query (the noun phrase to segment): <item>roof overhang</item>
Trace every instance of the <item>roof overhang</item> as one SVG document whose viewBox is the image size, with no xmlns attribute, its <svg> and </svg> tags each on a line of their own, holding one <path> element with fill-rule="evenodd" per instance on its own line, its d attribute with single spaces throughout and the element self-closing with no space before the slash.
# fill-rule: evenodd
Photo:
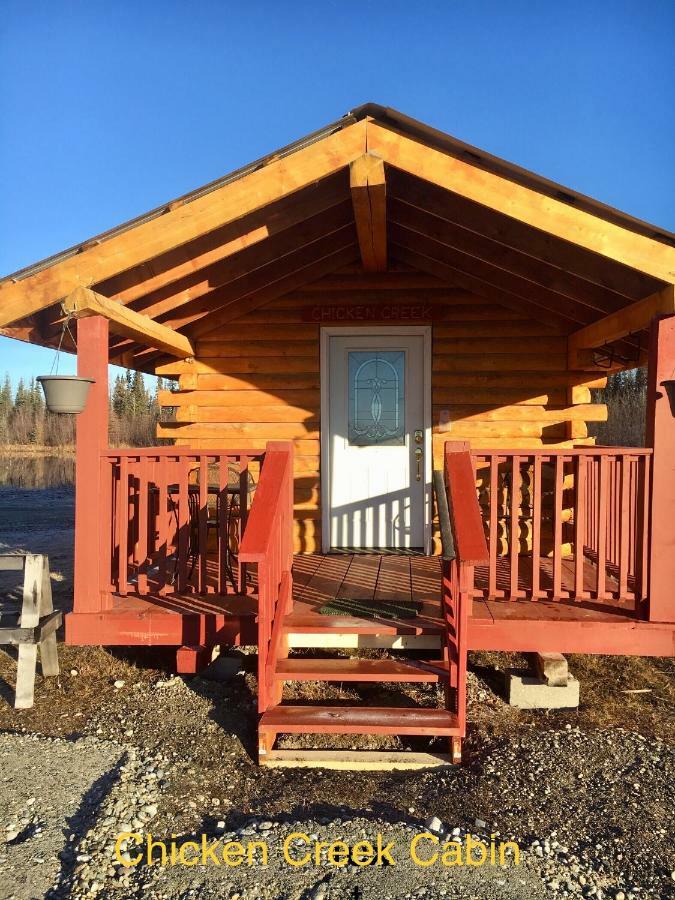
<svg viewBox="0 0 675 900">
<path fill-rule="evenodd" d="M 618 340 L 622 349 L 641 348 L 641 333 L 656 311 L 670 310 L 675 273 L 675 237 L 435 131 L 388 108 L 369 104 L 297 143 L 159 209 L 0 281 L 0 332 L 46 346 L 56 344 L 63 319 L 62 301 L 79 288 L 90 289 L 112 323 L 111 360 L 149 371 L 168 354 L 179 355 L 205 335 L 249 311 L 360 259 L 366 272 L 381 272 L 396 261 L 546 322 L 572 338 L 570 346 L 585 350 Z"/>
</svg>

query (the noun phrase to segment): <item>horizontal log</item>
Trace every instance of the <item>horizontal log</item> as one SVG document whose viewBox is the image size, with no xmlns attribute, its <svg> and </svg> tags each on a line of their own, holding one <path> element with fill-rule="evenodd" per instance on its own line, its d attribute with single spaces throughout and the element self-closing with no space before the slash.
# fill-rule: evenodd
<svg viewBox="0 0 675 900">
<path fill-rule="evenodd" d="M 277 383 L 279 379 L 279 374 L 286 373 L 319 374 L 319 362 L 318 357 L 314 358 L 305 357 L 289 358 L 279 356 L 260 359 L 248 359 L 244 358 L 197 360 L 190 362 L 173 362 L 157 365 L 154 372 L 158 375 L 205 374 L 229 374 L 242 375 L 252 373 L 258 373 L 272 375 L 277 373 Z"/>
<path fill-rule="evenodd" d="M 174 392 L 170 391 L 158 391 L 158 402 L 161 407 L 209 406 L 226 408 L 241 406 L 252 407 L 282 405 L 319 409 L 320 403 L 320 390 L 297 390 L 281 388 L 277 391 L 249 390 L 190 390 Z"/>
<path fill-rule="evenodd" d="M 458 305 L 436 304 L 433 308 L 433 319 L 434 327 L 439 327 L 438 323 L 470 321 L 529 322 L 522 314 L 488 302 L 480 303 L 464 303 Z M 317 304 L 302 306 L 297 303 L 298 298 L 296 294 L 292 305 L 287 308 L 274 304 L 262 306 L 234 319 L 232 324 L 241 327 L 251 324 L 289 324 L 305 322 L 308 311 L 313 309 Z M 361 299 L 361 305 L 373 306 L 373 300 L 365 294 Z M 415 297 L 411 301 L 415 306 L 419 305 Z M 337 308 L 342 308 L 343 304 L 336 304 Z M 410 295 L 407 306 L 411 305 Z M 540 324 L 539 329 L 547 327 Z"/>
<path fill-rule="evenodd" d="M 172 425 L 167 423 L 158 425 L 157 430 L 157 436 L 161 438 L 179 438 L 191 440 L 212 439 L 219 439 L 225 447 L 228 443 L 233 445 L 237 443 L 238 437 L 256 437 L 266 440 L 284 440 L 298 438 L 319 440 L 320 436 L 318 424 L 310 422 L 291 424 L 278 423 L 271 426 L 266 423 L 249 423 L 240 422 L 223 424 L 179 423 Z"/>
<path fill-rule="evenodd" d="M 278 388 L 280 380 L 278 374 L 268 373 L 260 373 L 235 375 L 208 373 L 180 375 L 179 385 L 182 390 L 217 391 L 243 391 L 250 393 Z M 293 373 L 292 384 L 294 389 L 307 389 L 319 391 L 320 387 L 319 372 L 312 374 Z"/>
<path fill-rule="evenodd" d="M 469 372 L 473 373 L 483 371 L 564 372 L 566 368 L 566 357 L 558 354 L 543 355 L 530 353 L 502 354 L 493 356 L 485 355 L 448 356 L 435 355 L 432 361 L 432 369 L 436 372 Z"/>
<path fill-rule="evenodd" d="M 469 387 L 448 387 L 438 384 L 440 376 L 436 377 L 432 389 L 432 401 L 438 405 L 461 406 L 471 406 L 487 404 L 490 409 L 496 405 L 513 406 L 530 406 L 543 407 L 553 404 L 563 406 L 567 399 L 567 388 L 555 388 L 545 393 L 531 394 L 532 388 L 501 388 L 485 386 Z M 586 402 L 590 401 L 590 393 Z"/>
<path fill-rule="evenodd" d="M 530 338 L 493 336 L 481 337 L 469 337 L 453 340 L 447 340 L 437 339 L 434 335 L 433 350 L 435 356 L 452 355 L 467 355 L 483 353 L 493 355 L 517 355 L 521 358 L 527 359 L 532 342 Z M 537 358 L 541 358 L 540 354 L 555 354 L 564 359 L 567 343 L 565 338 L 557 337 L 539 337 L 536 342 Z"/>
<path fill-rule="evenodd" d="M 320 443 L 318 439 L 294 439 L 293 444 L 296 456 L 319 456 L 320 448 Z M 264 438 L 252 438 L 248 437 L 237 440 L 237 448 L 244 450 L 262 450 L 266 449 L 267 440 Z M 193 439 L 190 446 L 200 450 L 208 450 L 219 449 L 223 446 L 220 439 L 202 439 L 197 441 Z"/>
<path fill-rule="evenodd" d="M 249 340 L 244 343 L 224 343 L 220 340 L 203 339 L 197 342 L 195 355 L 201 360 L 206 360 L 212 358 L 232 359 L 241 357 L 246 359 L 260 357 L 296 357 L 319 358 L 319 339 L 304 341 L 287 341 L 275 338 L 271 340 Z"/>
<path fill-rule="evenodd" d="M 230 352 L 229 344 L 239 343 L 246 348 L 254 338 L 259 338 L 260 334 L 252 331 L 250 324 L 242 324 L 243 319 L 238 319 L 210 333 L 198 344 L 206 346 L 215 343 L 223 344 L 228 346 L 227 352 Z M 297 321 L 292 323 L 277 323 L 273 333 L 264 337 L 277 342 L 319 341 L 319 324 L 303 323 L 299 313 Z M 265 322 L 265 316 L 261 315 L 258 322 Z M 261 311 L 256 310 L 245 318 L 253 315 Z"/>
<path fill-rule="evenodd" d="M 575 420 L 588 421 L 607 421 L 607 407 L 603 404 L 588 404 L 555 409 L 533 406 L 504 406 L 493 408 L 454 405 L 446 407 L 439 405 L 433 405 L 433 420 L 448 420 L 452 423 L 458 421 L 466 422 L 481 421 L 517 422 L 521 421 L 538 422 L 542 424 L 558 423 Z"/>
<path fill-rule="evenodd" d="M 238 407 L 204 406 L 190 405 L 178 407 L 176 411 L 176 422 L 183 422 L 222 423 L 233 422 L 284 423 L 296 423 L 318 419 L 319 407 L 309 409 L 281 404 L 276 406 L 242 406 Z"/>
</svg>

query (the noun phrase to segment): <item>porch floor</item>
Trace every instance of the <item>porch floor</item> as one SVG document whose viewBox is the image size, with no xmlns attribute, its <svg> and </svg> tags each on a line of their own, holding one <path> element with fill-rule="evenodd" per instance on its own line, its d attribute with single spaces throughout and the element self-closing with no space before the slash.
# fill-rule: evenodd
<svg viewBox="0 0 675 900">
<path fill-rule="evenodd" d="M 469 626 L 469 650 L 557 651 L 567 653 L 607 653 L 637 655 L 671 655 L 675 650 L 675 625 L 647 622 L 633 602 L 619 603 L 614 600 L 567 600 L 487 599 L 475 596 Z M 407 620 L 373 619 L 372 634 L 443 634 L 440 613 L 441 560 L 437 557 L 394 553 L 342 553 L 295 556 L 294 570 L 294 608 L 288 623 L 293 632 L 362 632 L 349 617 L 320 615 L 319 608 L 334 599 L 382 600 L 405 599 L 422 602 L 418 616 Z M 112 608 L 101 613 L 76 613 L 67 617 L 67 640 L 71 643 L 122 645 L 193 645 L 203 643 L 254 644 L 256 640 L 256 585 L 253 577 L 247 595 L 186 592 L 164 596 L 113 595 Z M 498 588 L 508 594 L 509 582 L 508 560 L 498 568 Z M 487 569 L 476 568 L 476 588 L 487 591 Z M 586 562 L 585 581 L 590 590 L 595 583 L 596 569 L 590 561 Z M 574 574 L 571 562 L 563 561 L 563 585 L 571 585 Z M 520 578 L 526 579 L 528 566 L 521 566 Z M 608 590 L 614 586 L 608 579 Z"/>
</svg>

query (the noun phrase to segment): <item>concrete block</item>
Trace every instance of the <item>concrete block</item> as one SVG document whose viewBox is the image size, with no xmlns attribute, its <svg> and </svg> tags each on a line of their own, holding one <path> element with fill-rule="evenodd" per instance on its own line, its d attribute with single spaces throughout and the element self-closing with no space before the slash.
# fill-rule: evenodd
<svg viewBox="0 0 675 900">
<path fill-rule="evenodd" d="M 509 670 L 506 675 L 507 700 L 511 706 L 521 709 L 552 709 L 577 708 L 579 704 L 579 681 L 572 676 L 568 676 L 567 684 L 563 686 L 551 686 L 530 673 L 521 671 Z"/>
<path fill-rule="evenodd" d="M 561 653 L 534 653 L 534 666 L 536 674 L 540 680 L 545 681 L 550 687 L 559 686 L 567 686 L 569 676 L 567 659 Z"/>
</svg>

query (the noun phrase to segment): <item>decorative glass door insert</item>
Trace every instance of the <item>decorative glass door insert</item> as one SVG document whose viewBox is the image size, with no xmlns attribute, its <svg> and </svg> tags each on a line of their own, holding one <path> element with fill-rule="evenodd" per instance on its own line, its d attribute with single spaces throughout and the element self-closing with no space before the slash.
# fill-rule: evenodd
<svg viewBox="0 0 675 900">
<path fill-rule="evenodd" d="M 348 351 L 349 385 L 349 402 L 348 435 L 349 444 L 353 446 L 391 445 L 404 445 L 405 438 L 405 350 L 376 350 L 372 351 Z"/>
</svg>

